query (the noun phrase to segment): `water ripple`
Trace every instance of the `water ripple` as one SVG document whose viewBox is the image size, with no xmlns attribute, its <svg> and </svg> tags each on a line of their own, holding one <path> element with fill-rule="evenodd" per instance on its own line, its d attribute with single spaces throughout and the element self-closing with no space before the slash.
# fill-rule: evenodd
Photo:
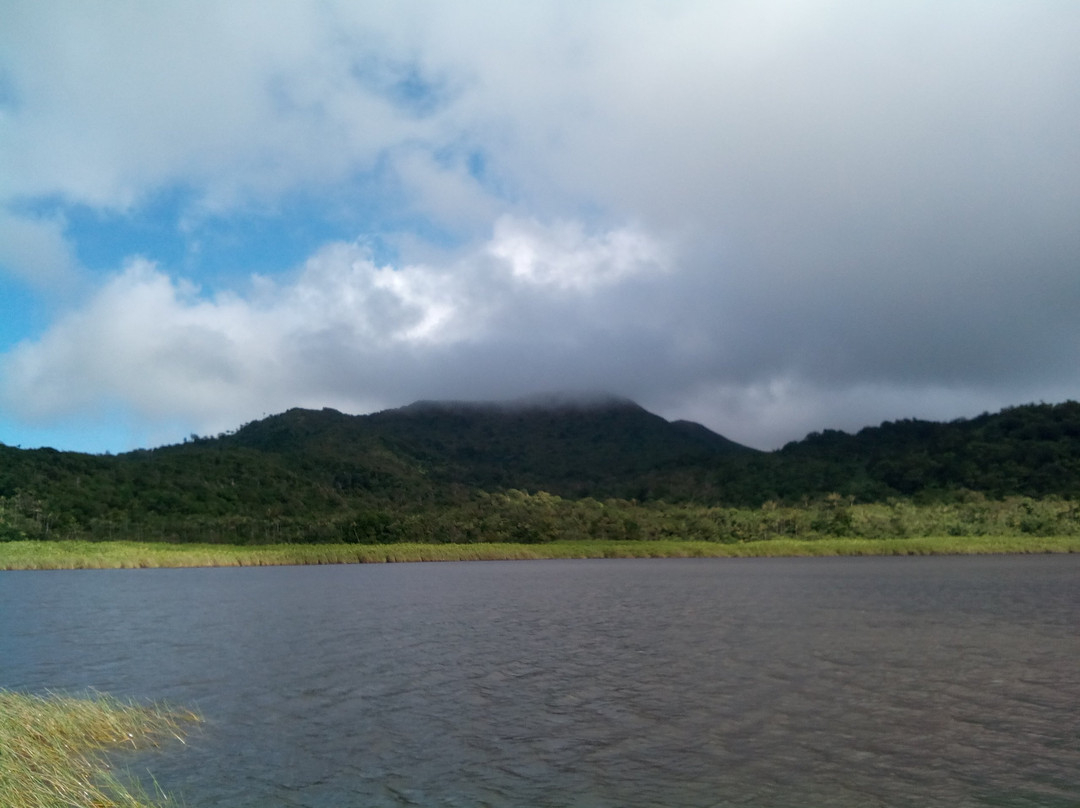
<svg viewBox="0 0 1080 808">
<path fill-rule="evenodd" d="M 123 759 L 135 775 L 150 769 L 161 786 L 199 808 L 374 806 L 579 806 L 601 808 L 760 806 L 1005 807 L 1080 805 L 1080 586 L 1080 558 L 997 558 L 605 561 L 399 565 L 371 567 L 0 573 L 0 686 L 35 690 L 87 688 L 196 706 L 208 719 L 184 747 Z"/>
</svg>

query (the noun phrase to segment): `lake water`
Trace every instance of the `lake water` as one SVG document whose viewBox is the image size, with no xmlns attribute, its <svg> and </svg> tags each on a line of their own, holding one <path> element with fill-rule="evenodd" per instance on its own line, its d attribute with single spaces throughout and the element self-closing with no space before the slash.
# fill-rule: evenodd
<svg viewBox="0 0 1080 808">
<path fill-rule="evenodd" d="M 1080 806 L 1080 556 L 1033 557 L 548 561 L 184 570 L 0 572 L 0 687 L 30 691 L 86 689 L 195 707 L 207 719 L 187 739 L 154 752 L 115 756 L 115 762 L 195 808 L 373 806 L 580 806 L 584 807 L 811 806 Z"/>
</svg>

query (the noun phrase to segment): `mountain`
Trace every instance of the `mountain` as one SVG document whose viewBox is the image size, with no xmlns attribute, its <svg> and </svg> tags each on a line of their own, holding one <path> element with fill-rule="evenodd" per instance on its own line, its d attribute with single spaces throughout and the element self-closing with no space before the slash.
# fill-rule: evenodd
<svg viewBox="0 0 1080 808">
<path fill-rule="evenodd" d="M 944 423 L 907 419 L 864 429 L 853 435 L 836 431 L 815 432 L 798 442 L 791 443 L 773 455 L 790 491 L 813 489 L 811 478 L 825 476 L 833 483 L 832 489 L 870 500 L 892 496 L 924 496 L 958 490 L 976 491 L 998 498 L 1010 495 L 1080 497 L 1080 403 L 1069 401 L 1059 404 L 1033 404 L 1007 408 L 998 413 Z"/>
<path fill-rule="evenodd" d="M 949 503 L 971 496 L 1080 499 L 1080 403 L 1026 405 L 947 423 L 908 420 L 889 422 L 851 434 L 827 430 L 768 453 L 744 447 L 694 423 L 667 421 L 626 399 L 602 396 L 589 398 L 549 397 L 508 402 L 422 402 L 369 415 L 349 415 L 333 410 L 295 409 L 244 425 L 233 433 L 110 457 L 0 446 L 0 539 L 27 537 L 158 538 L 233 541 L 388 541 L 440 535 L 446 540 L 474 540 L 495 535 L 525 541 L 560 508 L 560 532 L 570 525 L 583 535 L 628 536 L 647 508 L 659 525 L 665 508 L 751 507 L 767 503 L 915 501 Z M 589 509 L 619 501 L 638 510 L 618 519 Z M 715 514 L 693 518 L 702 530 L 719 530 Z"/>
<path fill-rule="evenodd" d="M 348 416 L 334 410 L 294 410 L 245 426 L 233 435 L 221 439 L 222 444 L 270 452 L 313 455 L 339 463 L 375 462 L 386 471 L 393 465 L 392 457 L 402 464 L 440 485 L 454 484 L 491 490 L 512 488 L 542 490 L 569 496 L 625 496 L 640 488 L 642 479 L 666 470 L 709 465 L 729 456 L 758 453 L 695 424 L 680 421 L 671 423 L 628 400 L 607 396 L 584 398 L 558 397 L 531 398 L 507 402 L 422 402 L 365 416 Z"/>
<path fill-rule="evenodd" d="M 722 459 L 760 454 L 696 425 L 665 420 L 624 399 L 559 397 L 498 403 L 424 402 L 367 416 L 346 415 L 335 410 L 294 409 L 243 426 L 233 433 L 193 439 L 182 444 L 112 456 L 0 447 L 0 538 L 73 536 L 246 541 L 392 540 L 432 534 L 423 519 L 436 520 L 445 532 L 480 516 L 458 512 L 493 507 L 490 494 L 519 490 L 574 498 L 621 499 L 693 498 L 683 476 L 704 479 Z M 502 532 L 517 541 L 530 518 L 516 520 Z"/>
</svg>

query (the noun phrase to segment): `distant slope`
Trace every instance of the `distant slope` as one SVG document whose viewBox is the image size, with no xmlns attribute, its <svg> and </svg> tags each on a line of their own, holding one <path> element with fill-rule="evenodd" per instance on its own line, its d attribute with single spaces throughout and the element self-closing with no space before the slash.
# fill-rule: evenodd
<svg viewBox="0 0 1080 808">
<path fill-rule="evenodd" d="M 234 433 L 114 457 L 0 446 L 0 539 L 68 536 L 260 541 L 285 540 L 395 540 L 394 536 L 425 535 L 432 517 L 446 536 L 458 536 L 470 522 L 469 535 L 530 535 L 527 521 L 541 519 L 534 511 L 524 522 L 492 503 L 511 489 L 583 499 L 755 507 L 771 500 L 784 503 L 824 500 L 832 493 L 857 502 L 880 502 L 899 497 L 931 502 L 965 500 L 973 492 L 996 499 L 1012 496 L 1080 498 L 1080 403 L 1026 405 L 947 424 L 912 420 L 881 424 L 853 435 L 834 431 L 814 433 L 771 454 L 748 449 L 693 423 L 667 421 L 624 399 L 601 397 L 590 399 L 545 398 L 505 403 L 425 402 L 361 417 L 330 410 L 295 409 L 245 425 Z M 578 528 L 632 531 L 632 525 L 594 516 Z M 493 508 L 501 514 L 501 528 L 493 528 Z"/>
<path fill-rule="evenodd" d="M 624 495 L 641 485 L 641 477 L 676 467 L 711 465 L 723 457 L 757 453 L 695 424 L 667 421 L 626 400 L 606 397 L 587 399 L 546 398 L 506 402 L 422 402 L 365 416 L 347 416 L 332 410 L 315 411 L 295 410 L 245 426 L 223 443 L 271 452 L 286 452 L 353 462 L 363 458 L 370 464 L 381 457 L 383 470 L 419 469 L 431 481 L 490 489 L 522 488 L 571 495 Z"/>
<path fill-rule="evenodd" d="M 211 444 L 307 458 L 306 467 L 337 468 L 337 486 L 344 476 L 370 487 L 431 486 L 436 497 L 450 485 L 489 490 L 543 490 L 566 496 L 623 497 L 757 505 L 769 499 L 792 502 L 836 492 L 866 502 L 898 497 L 941 497 L 965 489 L 998 498 L 1009 495 L 1079 497 L 1080 493 L 1080 403 L 1026 405 L 947 423 L 912 420 L 889 422 L 851 434 L 826 429 L 770 453 L 755 452 L 691 422 L 668 422 L 625 399 L 604 396 L 586 400 L 551 397 L 509 402 L 423 402 L 366 416 L 352 416 L 333 411 L 294 410 L 253 423 Z"/>
<path fill-rule="evenodd" d="M 827 489 L 851 494 L 867 502 L 893 496 L 939 495 L 954 490 L 978 491 L 995 498 L 1010 495 L 1080 497 L 1080 403 L 1070 401 L 1059 404 L 1034 404 L 1008 408 L 998 413 L 941 423 L 909 419 L 868 427 L 853 435 L 836 431 L 815 432 L 775 453 L 772 478 L 784 497 Z"/>
</svg>

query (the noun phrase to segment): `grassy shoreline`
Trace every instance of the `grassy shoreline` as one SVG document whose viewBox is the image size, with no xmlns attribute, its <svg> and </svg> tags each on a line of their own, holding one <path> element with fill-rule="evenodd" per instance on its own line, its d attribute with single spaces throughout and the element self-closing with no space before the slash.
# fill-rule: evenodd
<svg viewBox="0 0 1080 808">
<path fill-rule="evenodd" d="M 782 539 L 733 543 L 667 540 L 659 541 L 569 541 L 538 544 L 487 543 L 453 544 L 424 544 L 410 543 L 375 545 L 323 544 L 234 545 L 64 541 L 17 541 L 0 543 L 0 570 L 109 569 L 339 564 L 438 561 L 519 560 L 609 558 L 709 558 L 932 555 L 1080 553 L 1080 536 L 1019 536 L 925 537 L 902 539 L 827 538 L 808 540 Z"/>
<path fill-rule="evenodd" d="M 144 795 L 130 789 L 113 773 L 103 755 L 110 748 L 139 748 L 169 737 L 181 739 L 181 724 L 200 720 L 194 714 L 154 705 L 146 706 L 123 702 L 97 693 L 79 697 L 54 694 L 45 696 L 29 695 L 0 689 L 0 805 L 42 808 L 149 808 L 155 803 Z"/>
</svg>

